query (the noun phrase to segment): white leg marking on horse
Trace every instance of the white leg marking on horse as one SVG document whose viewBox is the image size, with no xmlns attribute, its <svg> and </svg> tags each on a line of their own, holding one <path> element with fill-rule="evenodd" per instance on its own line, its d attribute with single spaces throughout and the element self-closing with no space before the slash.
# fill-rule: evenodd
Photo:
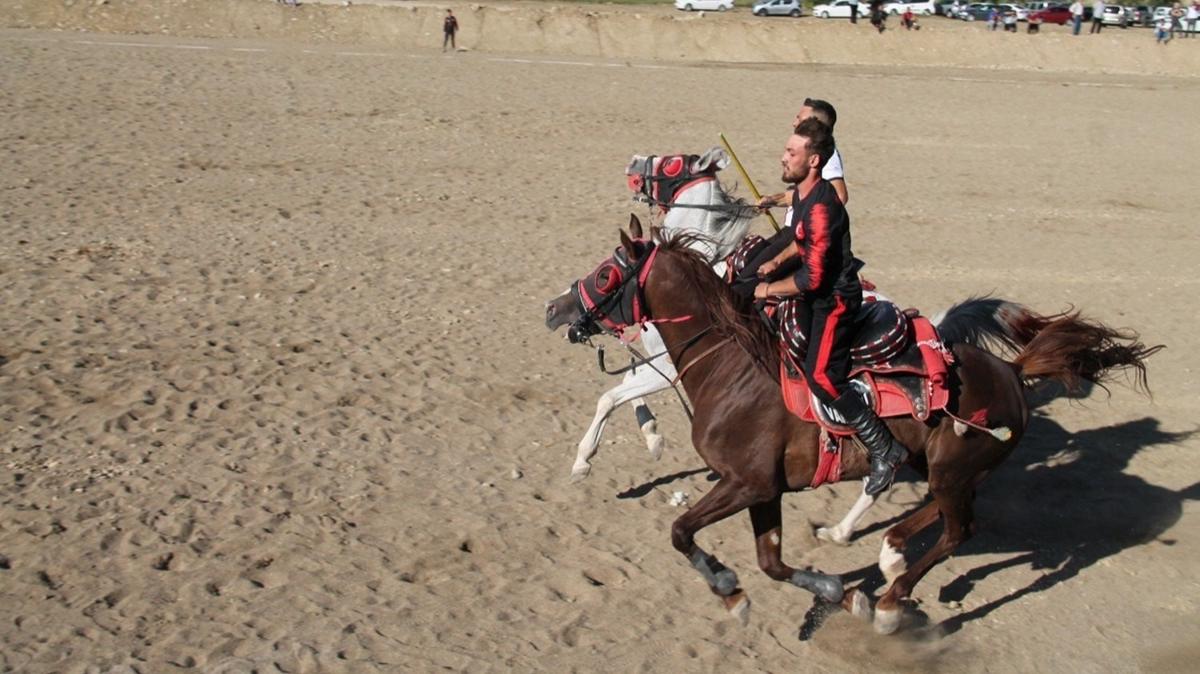
<svg viewBox="0 0 1200 674">
<path fill-rule="evenodd" d="M 885 536 L 883 540 L 879 557 L 879 567 L 886 580 L 889 588 L 895 579 L 904 573 L 907 569 L 903 554 L 899 551 L 892 547 Z"/>
<path fill-rule="evenodd" d="M 965 435 L 968 429 L 967 425 L 959 421 L 955 421 L 953 424 L 953 428 L 954 432 L 957 436 L 961 437 Z"/>
<path fill-rule="evenodd" d="M 873 505 L 878 497 L 869 495 L 864 492 L 860 494 L 859 498 L 840 523 L 830 528 L 821 527 L 817 529 L 816 534 L 819 539 L 824 540 L 840 545 L 848 545 L 857 524 L 862 517 Z"/>
</svg>

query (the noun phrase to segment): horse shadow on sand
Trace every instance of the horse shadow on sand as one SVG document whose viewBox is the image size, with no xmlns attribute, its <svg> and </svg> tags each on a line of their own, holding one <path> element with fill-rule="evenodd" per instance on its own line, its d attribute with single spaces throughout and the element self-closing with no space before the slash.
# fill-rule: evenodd
<svg viewBox="0 0 1200 674">
<path fill-rule="evenodd" d="M 938 598 L 940 602 L 960 602 L 970 595 L 976 584 L 997 571 L 1025 566 L 1041 575 L 1026 586 L 950 618 L 935 626 L 943 634 L 950 634 L 1009 603 L 1070 580 L 1089 567 L 1128 548 L 1144 545 L 1175 545 L 1169 533 L 1181 517 L 1185 501 L 1200 500 L 1200 481 L 1177 491 L 1155 485 L 1125 472 L 1134 456 L 1153 447 L 1186 441 L 1200 429 L 1180 432 L 1163 431 L 1157 418 L 1148 417 L 1072 433 L 1050 418 L 1043 408 L 1047 402 L 1063 395 L 1053 390 L 1031 397 L 1031 422 L 1017 450 L 981 484 L 975 506 L 977 533 L 951 556 L 960 560 L 978 554 L 1013 554 L 1009 558 L 975 567 L 941 588 Z M 861 580 L 864 591 L 877 591 L 885 582 L 874 564 L 840 574 L 848 586 Z M 941 527 L 936 524 L 911 541 L 905 555 L 910 561 L 919 557 L 940 536 Z M 801 631 L 801 638 L 808 638 L 834 610 L 816 599 Z M 705 470 L 700 469 L 667 476 L 619 495 L 636 498 L 654 487 Z M 856 534 L 857 539 L 886 529 L 908 516 L 907 512 L 866 527 Z M 910 628 L 928 626 L 928 616 L 909 605 Z M 906 470 L 899 479 L 915 479 L 915 474 Z"/>
<path fill-rule="evenodd" d="M 1180 432 L 1163 431 L 1157 418 L 1148 417 L 1071 433 L 1046 414 L 1044 405 L 1063 394 L 1052 390 L 1031 398 L 1031 422 L 1016 451 L 981 484 L 975 506 L 977 533 L 951 555 L 959 560 L 978 554 L 1015 553 L 1009 558 L 970 569 L 940 589 L 939 602 L 959 602 L 970 595 L 976 584 L 993 573 L 1024 566 L 1041 574 L 1032 583 L 945 620 L 936 627 L 947 635 L 1007 604 L 1074 578 L 1087 568 L 1126 549 L 1143 545 L 1173 546 L 1176 541 L 1168 534 L 1181 517 L 1185 501 L 1200 500 L 1200 481 L 1177 491 L 1152 484 L 1125 471 L 1134 457 L 1150 448 L 1184 441 L 1197 433 L 1197 429 Z M 876 589 L 884 584 L 877 567 L 872 565 L 842 575 L 846 581 L 862 580 L 865 589 Z M 912 540 L 904 556 L 912 561 L 938 538 L 942 528 L 936 525 Z M 907 513 L 864 529 L 859 536 L 884 529 L 906 517 Z M 919 626 L 929 618 L 910 607 L 910 615 Z"/>
</svg>

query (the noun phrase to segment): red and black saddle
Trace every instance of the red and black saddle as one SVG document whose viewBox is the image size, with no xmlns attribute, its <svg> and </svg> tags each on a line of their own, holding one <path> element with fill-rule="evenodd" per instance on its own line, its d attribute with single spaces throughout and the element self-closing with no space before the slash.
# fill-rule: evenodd
<svg viewBox="0 0 1200 674">
<path fill-rule="evenodd" d="M 851 385 L 864 391 L 877 415 L 882 418 L 910 416 L 923 421 L 936 411 L 945 409 L 949 401 L 949 366 L 953 364 L 953 356 L 941 341 L 933 324 L 915 310 L 900 311 L 892 302 L 865 302 L 860 310 L 860 320 L 864 320 L 851 351 Z M 854 429 L 831 419 L 818 400 L 811 392 L 791 348 L 781 342 L 781 384 L 784 401 L 790 411 L 805 421 L 821 425 L 825 441 L 818 468 L 811 485 L 815 487 L 826 481 L 833 482 L 840 478 L 840 450 L 843 441 L 854 435 Z"/>
</svg>

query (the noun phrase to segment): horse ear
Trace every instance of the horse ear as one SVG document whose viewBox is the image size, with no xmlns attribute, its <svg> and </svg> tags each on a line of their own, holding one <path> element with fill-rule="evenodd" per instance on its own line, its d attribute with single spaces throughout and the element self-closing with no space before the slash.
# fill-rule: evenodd
<svg viewBox="0 0 1200 674">
<path fill-rule="evenodd" d="M 620 230 L 621 245 L 625 252 L 630 262 L 636 262 L 640 253 L 630 237 L 624 230 Z"/>
<path fill-rule="evenodd" d="M 636 215 L 631 213 L 629 227 L 630 235 L 635 239 L 642 239 L 644 236 L 642 225 Z"/>
<path fill-rule="evenodd" d="M 703 173 L 713 167 L 717 170 L 722 170 L 728 166 L 731 160 L 725 150 L 718 146 L 714 146 L 707 151 L 694 162 L 691 168 L 692 173 Z"/>
</svg>

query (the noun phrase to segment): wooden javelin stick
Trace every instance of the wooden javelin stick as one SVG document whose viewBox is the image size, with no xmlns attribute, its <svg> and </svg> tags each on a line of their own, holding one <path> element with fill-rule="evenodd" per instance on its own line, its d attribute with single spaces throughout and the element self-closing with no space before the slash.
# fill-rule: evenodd
<svg viewBox="0 0 1200 674">
<path fill-rule="evenodd" d="M 756 202 L 760 201 L 762 196 L 751 179 L 726 138 L 723 133 L 718 133 L 723 146 L 730 156 L 739 172 L 747 184 Z M 779 232 L 780 228 L 772 213 L 767 209 L 765 212 L 775 232 Z"/>
</svg>

